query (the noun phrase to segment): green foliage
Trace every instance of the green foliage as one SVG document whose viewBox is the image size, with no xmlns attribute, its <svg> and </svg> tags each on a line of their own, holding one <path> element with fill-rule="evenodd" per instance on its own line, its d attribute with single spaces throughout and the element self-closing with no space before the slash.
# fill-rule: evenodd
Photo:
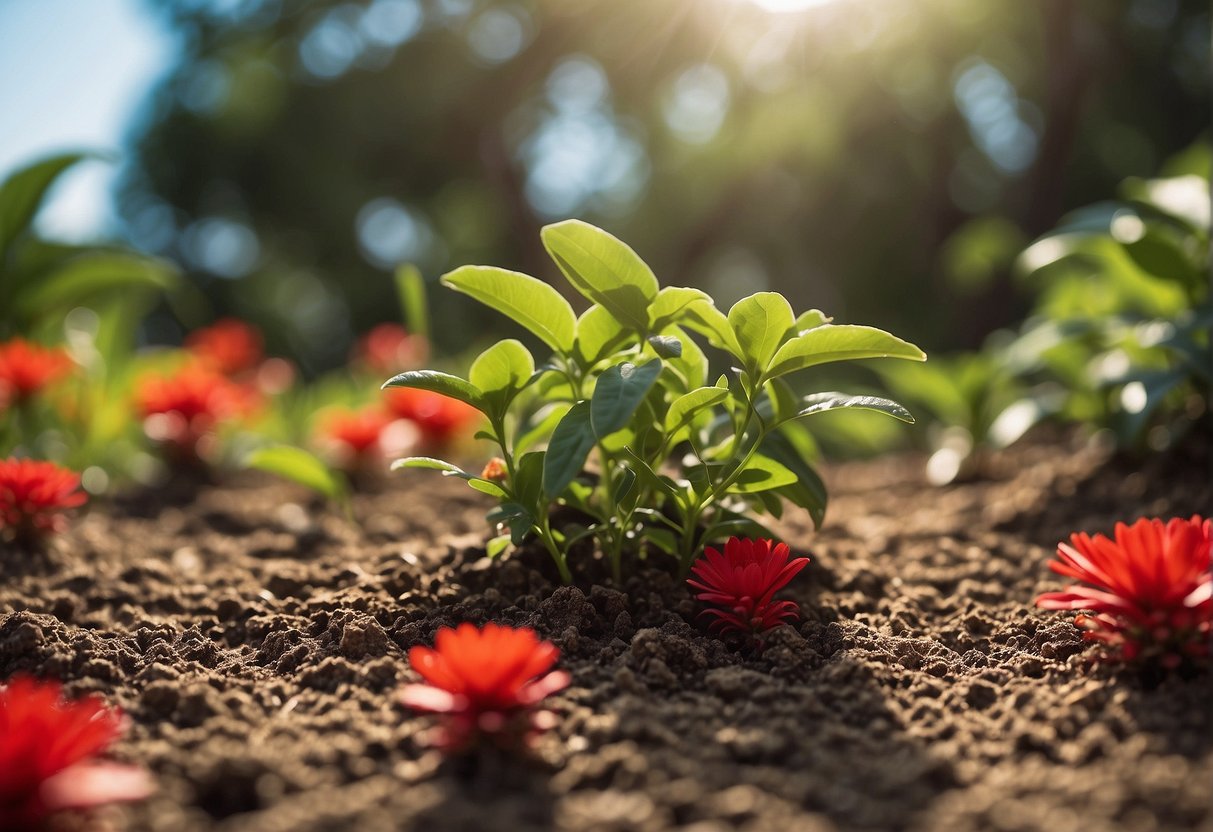
<svg viewBox="0 0 1213 832">
<path fill-rule="evenodd" d="M 811 462 L 816 450 L 800 419 L 837 409 L 866 409 L 911 423 L 910 412 L 895 402 L 874 396 L 837 393 L 795 394 L 782 377 L 828 362 L 870 358 L 926 359 L 919 348 L 875 328 L 832 324 L 819 310 L 796 315 L 782 295 L 762 292 L 740 300 L 724 315 L 704 291 L 678 287 L 661 288 L 654 274 L 632 249 L 605 231 L 575 220 L 544 227 L 542 241 L 568 282 L 594 305 L 579 317 L 553 288 L 530 276 L 488 267 L 463 267 L 443 277 L 443 283 L 510 317 L 554 349 L 550 358 L 539 367 L 522 343 L 506 339 L 488 348 L 472 364 L 468 379 L 431 371 L 411 371 L 395 376 L 384 385 L 432 390 L 467 402 L 488 416 L 489 428 L 483 435 L 497 445 L 508 475 L 499 483 L 476 477 L 449 463 L 428 458 L 402 459 L 396 467 L 437 469 L 499 499 L 489 521 L 507 528 L 514 545 L 533 535 L 547 547 L 565 580 L 571 579 L 567 557 L 572 544 L 593 537 L 619 581 L 625 552 L 639 557 L 658 550 L 675 556 L 685 572 L 703 544 L 730 533 L 762 533 L 754 515 L 780 516 L 784 499 L 807 509 L 819 525 L 825 516 L 826 491 Z M 710 384 L 707 358 L 687 330 L 701 334 L 738 369 Z M 567 505 L 588 522 L 553 526 L 553 507 Z M 504 549 L 503 535 L 493 539 L 493 554 Z"/>
<path fill-rule="evenodd" d="M 396 269 L 395 276 L 396 286 L 402 309 L 402 317 L 408 332 L 426 339 L 430 338 L 429 325 L 429 316 L 427 308 L 424 279 L 419 269 L 414 264 L 403 264 Z"/>
<path fill-rule="evenodd" d="M 96 158 L 97 154 L 73 153 L 51 157 L 13 172 L 0 185 L 0 337 L 29 333 L 60 322 L 75 307 L 103 305 L 114 299 L 131 299 L 132 295 L 154 296 L 179 285 L 178 271 L 165 261 L 118 249 L 50 243 L 36 237 L 31 227 L 48 191 L 63 173 L 82 160 Z"/>
<path fill-rule="evenodd" d="M 139 457 L 140 439 L 130 400 L 130 384 L 136 363 L 135 348 L 139 324 L 160 298 L 182 286 L 177 270 L 167 262 L 114 246 L 65 244 L 40 238 L 33 225 L 47 195 L 63 174 L 82 161 L 107 158 L 97 153 L 67 153 L 39 160 L 13 172 L 0 182 L 0 342 L 18 336 L 46 344 L 63 344 L 74 364 L 68 376 L 55 384 L 52 397 L 42 395 L 0 415 L 0 457 L 15 451 L 52 459 L 79 470 L 95 468 L 84 483 L 91 491 L 105 490 L 113 476 L 133 476 L 147 467 Z"/>
<path fill-rule="evenodd" d="M 275 445 L 254 450 L 245 459 L 245 467 L 267 472 L 289 480 L 312 490 L 341 506 L 344 511 L 349 515 L 349 488 L 342 474 L 332 469 L 322 460 L 305 449 L 287 445 Z"/>
<path fill-rule="evenodd" d="M 1055 411 L 1068 420 L 1112 428 L 1122 446 L 1166 447 L 1204 415 L 1213 379 L 1209 334 L 1213 319 L 1209 290 L 1209 188 L 1207 176 L 1188 173 L 1155 180 L 1128 180 L 1122 187 L 1123 200 L 1076 211 L 1054 232 L 1033 243 L 1018 259 L 1023 278 L 1041 290 L 1032 316 L 1005 353 L 1014 375 L 1037 394 L 1033 399 L 1041 412 Z"/>
<path fill-rule="evenodd" d="M 980 472 L 985 450 L 1007 447 L 1044 419 L 1053 419 L 1113 430 L 1122 447 L 1166 447 L 1206 415 L 1213 365 L 1208 338 L 1213 321 L 1209 295 L 1209 147 L 1199 143 L 1169 165 L 1165 179 L 1125 181 L 1121 200 L 1097 204 L 1068 214 L 1057 229 L 1031 244 L 1015 261 L 1021 281 L 1037 293 L 1031 317 L 1015 331 L 994 332 L 980 351 L 939 357 L 927 365 L 876 368 L 888 389 L 928 417 L 932 454 L 927 476 L 937 484 Z M 960 246 L 973 244 L 966 231 Z"/>
</svg>

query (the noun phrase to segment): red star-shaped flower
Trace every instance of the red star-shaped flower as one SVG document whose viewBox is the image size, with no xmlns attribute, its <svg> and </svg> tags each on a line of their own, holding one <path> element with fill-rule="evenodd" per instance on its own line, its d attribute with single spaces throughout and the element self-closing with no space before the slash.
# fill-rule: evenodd
<svg viewBox="0 0 1213 832">
<path fill-rule="evenodd" d="M 443 628 L 437 633 L 434 649 L 418 646 L 408 652 L 411 666 L 427 683 L 408 685 L 401 691 L 401 701 L 411 709 L 443 715 L 443 729 L 438 745 L 448 750 L 463 750 L 484 736 L 503 746 L 514 746 L 551 725 L 551 715 L 534 709 L 543 698 L 569 685 L 569 673 L 550 670 L 559 657 L 559 650 L 549 642 L 539 640 L 534 630 L 487 623 L 481 630 L 466 622 L 455 629 Z"/>
<path fill-rule="evenodd" d="M 1213 575 L 1210 570 L 1213 541 L 1213 521 L 1195 516 L 1189 519 L 1140 519 L 1131 525 L 1116 523 L 1113 540 L 1103 535 L 1073 534 L 1070 543 L 1058 545 L 1058 559 L 1049 563 L 1053 572 L 1082 581 L 1058 592 L 1043 593 L 1035 600 L 1038 607 L 1054 610 L 1085 610 L 1094 613 L 1077 615 L 1074 623 L 1085 631 L 1084 638 L 1108 645 L 1110 655 L 1127 660 L 1157 660 L 1165 667 L 1176 667 L 1185 659 L 1208 659 L 1213 618 Z"/>
<path fill-rule="evenodd" d="M 698 591 L 697 599 L 714 607 L 702 613 L 715 619 L 709 627 L 718 632 L 738 632 L 757 636 L 786 621 L 798 617 L 798 607 L 793 601 L 773 601 L 773 594 L 785 585 L 810 562 L 806 556 L 789 560 L 790 550 L 786 544 L 764 539 L 745 539 L 733 537 L 726 542 L 723 554 L 712 547 L 705 547 L 705 553 L 692 567 L 693 577 L 686 582 Z"/>
<path fill-rule="evenodd" d="M 0 461 L 0 529 L 21 540 L 35 540 L 63 530 L 67 522 L 65 511 L 82 505 L 87 499 L 86 493 L 78 490 L 80 483 L 79 475 L 52 462 L 10 458 Z"/>
<path fill-rule="evenodd" d="M 0 408 L 8 400 L 23 402 L 38 394 L 46 387 L 69 373 L 73 364 L 66 351 L 60 347 L 47 347 L 19 338 L 15 338 L 0 345 Z"/>
</svg>

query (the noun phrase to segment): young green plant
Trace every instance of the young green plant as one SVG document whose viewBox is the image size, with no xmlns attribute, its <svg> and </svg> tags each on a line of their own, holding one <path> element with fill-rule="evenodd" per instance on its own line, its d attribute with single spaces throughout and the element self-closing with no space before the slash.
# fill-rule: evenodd
<svg viewBox="0 0 1213 832">
<path fill-rule="evenodd" d="M 754 518 L 760 514 L 781 515 L 784 499 L 805 508 L 819 525 L 826 509 L 826 490 L 807 457 L 811 444 L 797 420 L 840 407 L 874 410 L 906 422 L 914 421 L 903 406 L 884 398 L 829 392 L 799 394 L 788 382 L 796 373 L 825 363 L 868 358 L 926 359 L 920 349 L 886 332 L 866 326 L 836 325 L 816 309 L 797 316 L 783 296 L 763 291 L 740 300 L 725 314 L 701 289 L 660 286 L 654 273 L 629 246 L 602 230 L 574 219 L 543 228 L 542 242 L 567 281 L 592 304 L 579 316 L 555 288 L 531 276 L 493 267 L 465 266 L 442 277 L 442 283 L 508 316 L 552 350 L 541 365 L 523 343 L 510 338 L 488 348 L 472 363 L 467 379 L 429 369 L 400 373 L 383 386 L 426 389 L 464 401 L 487 416 L 488 428 L 479 435 L 498 446 L 505 477 L 480 477 L 446 461 L 421 456 L 399 460 L 394 467 L 438 469 L 499 500 L 488 520 L 510 530 L 489 543 L 490 556 L 533 535 L 548 549 L 564 581 L 571 581 L 568 554 L 576 543 L 592 538 L 607 559 L 614 579 L 621 581 L 623 559 L 661 551 L 676 557 L 684 575 L 704 544 L 735 533 L 771 536 Z M 691 332 L 727 355 L 732 370 L 712 380 L 707 357 Z"/>
</svg>

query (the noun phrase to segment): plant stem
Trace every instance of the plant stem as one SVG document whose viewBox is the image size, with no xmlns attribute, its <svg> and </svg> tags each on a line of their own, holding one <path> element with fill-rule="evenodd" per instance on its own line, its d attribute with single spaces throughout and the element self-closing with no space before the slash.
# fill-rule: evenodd
<svg viewBox="0 0 1213 832">
<path fill-rule="evenodd" d="M 567 564 L 567 559 L 561 550 L 551 531 L 549 520 L 545 512 L 543 517 L 536 523 L 535 527 L 556 564 L 562 580 L 566 584 L 572 584 L 572 576 Z"/>
</svg>

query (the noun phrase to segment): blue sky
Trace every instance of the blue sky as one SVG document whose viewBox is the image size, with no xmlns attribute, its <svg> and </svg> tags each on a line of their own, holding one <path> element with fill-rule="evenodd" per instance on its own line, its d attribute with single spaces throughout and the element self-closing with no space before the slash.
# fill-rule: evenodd
<svg viewBox="0 0 1213 832">
<path fill-rule="evenodd" d="M 0 0 L 0 176 L 39 156 L 64 149 L 91 148 L 122 151 L 128 128 L 138 113 L 146 93 L 171 65 L 175 50 L 174 41 L 149 11 L 144 0 Z M 38 221 L 42 230 L 59 238 L 78 240 L 103 235 L 116 227 L 111 192 L 117 165 L 90 161 L 64 177 Z"/>
</svg>

